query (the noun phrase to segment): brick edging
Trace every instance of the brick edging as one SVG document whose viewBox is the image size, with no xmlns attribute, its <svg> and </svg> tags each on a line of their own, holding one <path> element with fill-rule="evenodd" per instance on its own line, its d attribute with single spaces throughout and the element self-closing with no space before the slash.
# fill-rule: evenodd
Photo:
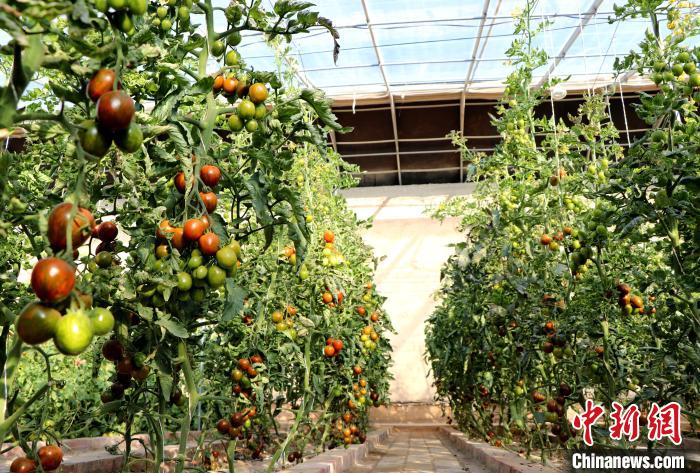
<svg viewBox="0 0 700 473">
<path fill-rule="evenodd" d="M 439 434 L 444 438 L 455 448 L 470 458 L 480 461 L 490 472 L 497 473 L 558 473 L 561 471 L 554 468 L 531 462 L 510 451 L 481 442 L 469 440 L 465 434 L 451 427 L 439 427 Z"/>
<path fill-rule="evenodd" d="M 293 467 L 283 470 L 279 473 L 341 473 L 347 471 L 361 461 L 367 457 L 368 453 L 380 443 L 386 440 L 391 432 L 392 428 L 383 428 L 368 435 L 364 444 L 356 445 L 352 445 L 348 447 L 340 446 L 310 458 L 304 462 Z"/>
</svg>

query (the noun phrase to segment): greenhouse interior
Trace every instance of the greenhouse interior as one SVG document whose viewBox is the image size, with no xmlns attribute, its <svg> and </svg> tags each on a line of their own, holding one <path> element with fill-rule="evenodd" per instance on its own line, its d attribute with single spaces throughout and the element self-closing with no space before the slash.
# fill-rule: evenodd
<svg viewBox="0 0 700 473">
<path fill-rule="evenodd" d="M 0 473 L 313 472 L 507 473 L 700 471 L 700 4 L 682 0 L 176 0 L 3 0 L 0 4 L 0 358 L 3 374 L 0 392 Z"/>
</svg>

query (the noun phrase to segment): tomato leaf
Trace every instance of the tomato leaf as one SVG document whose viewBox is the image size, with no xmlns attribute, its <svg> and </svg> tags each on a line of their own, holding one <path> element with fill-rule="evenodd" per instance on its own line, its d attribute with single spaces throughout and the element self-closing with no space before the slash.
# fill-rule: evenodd
<svg viewBox="0 0 700 473">
<path fill-rule="evenodd" d="M 340 133 L 347 133 L 353 130 L 351 128 L 342 126 L 337 120 L 337 116 L 332 112 L 331 103 L 322 92 L 305 89 L 301 91 L 299 98 L 306 102 L 314 111 L 320 120 L 327 126 L 333 130 Z"/>
<path fill-rule="evenodd" d="M 226 278 L 226 300 L 223 308 L 222 321 L 230 321 L 242 311 L 244 306 L 244 301 L 248 294 L 248 291 L 244 288 L 237 285 L 233 278 Z"/>
<path fill-rule="evenodd" d="M 165 329 L 170 333 L 175 336 L 179 338 L 188 338 L 189 334 L 188 330 L 177 322 L 172 319 L 166 318 L 159 318 L 155 323 Z"/>
</svg>

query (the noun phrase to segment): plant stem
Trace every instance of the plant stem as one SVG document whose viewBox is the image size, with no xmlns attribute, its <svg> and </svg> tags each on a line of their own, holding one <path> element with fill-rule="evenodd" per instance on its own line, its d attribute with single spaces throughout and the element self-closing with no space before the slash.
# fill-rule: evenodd
<svg viewBox="0 0 700 473">
<path fill-rule="evenodd" d="M 175 473 L 182 473 L 185 467 L 188 436 L 189 436 L 191 420 L 199 399 L 199 395 L 190 362 L 189 355 L 185 341 L 178 341 L 178 358 L 181 363 L 188 395 L 188 407 L 181 423 L 179 448 Z"/>
</svg>

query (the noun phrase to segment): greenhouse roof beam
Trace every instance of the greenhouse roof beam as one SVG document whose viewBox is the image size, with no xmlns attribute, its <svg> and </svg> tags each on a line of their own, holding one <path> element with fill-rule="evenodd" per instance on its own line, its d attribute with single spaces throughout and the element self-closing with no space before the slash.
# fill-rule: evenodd
<svg viewBox="0 0 700 473">
<path fill-rule="evenodd" d="M 581 16 L 578 28 L 574 29 L 558 54 L 554 58 L 547 71 L 537 83 L 536 88 L 541 87 L 550 77 L 563 58 L 565 58 L 569 50 L 583 32 L 584 29 L 589 22 L 597 13 L 600 6 L 603 2 L 603 0 L 593 0 L 589 8 L 586 12 L 581 14 Z"/>
<path fill-rule="evenodd" d="M 391 111 L 392 126 L 393 130 L 395 147 L 396 163 L 398 180 L 398 184 L 402 186 L 400 155 L 400 151 L 398 137 L 398 132 L 396 112 L 395 103 L 382 58 L 382 56 L 377 43 L 367 7 L 366 0 L 361 0 L 362 5 L 365 15 L 367 27 L 376 56 L 380 70 L 389 100 Z"/>
</svg>

